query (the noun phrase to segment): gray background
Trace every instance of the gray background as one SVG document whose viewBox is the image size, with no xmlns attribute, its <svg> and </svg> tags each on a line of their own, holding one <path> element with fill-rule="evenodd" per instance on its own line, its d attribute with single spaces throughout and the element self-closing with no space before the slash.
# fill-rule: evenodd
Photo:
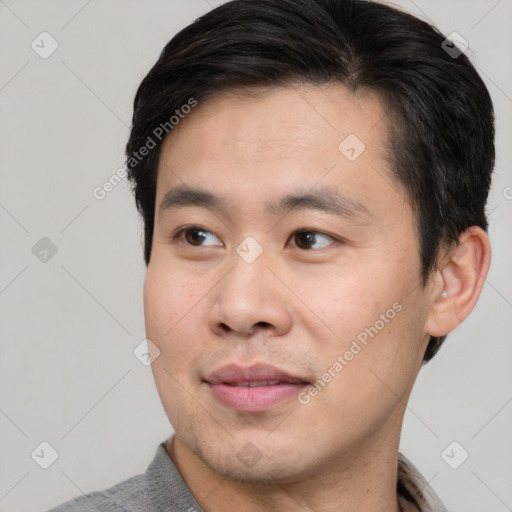
<svg viewBox="0 0 512 512">
<path fill-rule="evenodd" d="M 43 511 L 80 493 L 105 488 L 146 469 L 159 443 L 170 435 L 171 429 L 159 400 L 149 367 L 144 366 L 132 353 L 144 338 L 142 287 L 145 269 L 142 258 L 142 229 L 125 179 L 100 202 L 91 193 L 122 166 L 135 89 L 171 35 L 219 2 L 200 0 L 172 1 L 97 0 L 35 1 L 0 0 L 0 160 L 1 176 L 0 201 L 1 248 L 0 259 L 0 316 L 1 326 L 0 393 L 0 512 Z M 434 21 L 445 34 L 457 31 L 470 43 L 469 54 L 486 81 L 496 104 L 498 165 L 488 206 L 493 254 L 492 267 L 476 311 L 450 337 L 438 356 L 421 371 L 405 417 L 401 448 L 437 490 L 450 511 L 512 511 L 511 451 L 512 393 L 510 384 L 512 296 L 510 223 L 512 203 L 512 147 L 512 68 L 511 0 L 403 1 L 397 3 L 412 13 Z M 45 60 L 30 47 L 42 31 L 48 31 L 60 47 Z M 440 454 L 454 440 L 470 454 L 458 469 L 452 469 Z M 59 249 L 43 263 L 31 249 L 44 236 Z M 30 456 L 35 449 L 41 463 L 50 453 L 39 445 L 46 440 L 60 455 L 48 469 L 42 469 Z M 451 459 L 462 456 L 457 446 Z"/>
</svg>

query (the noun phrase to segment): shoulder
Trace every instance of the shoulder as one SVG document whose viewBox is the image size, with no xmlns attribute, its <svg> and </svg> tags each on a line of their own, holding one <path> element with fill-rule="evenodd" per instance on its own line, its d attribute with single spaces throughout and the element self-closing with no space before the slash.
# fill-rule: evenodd
<svg viewBox="0 0 512 512">
<path fill-rule="evenodd" d="M 201 512 L 200 508 L 166 450 L 166 443 L 164 442 L 158 446 L 153 459 L 144 473 L 134 476 L 107 489 L 93 492 L 76 497 L 48 511 L 49 512 L 139 512 L 174 511 Z"/>
<path fill-rule="evenodd" d="M 119 483 L 110 488 L 81 495 L 63 503 L 47 512 L 130 512 L 133 510 L 145 510 L 149 507 L 150 499 L 146 491 L 145 475 L 137 475 Z"/>
</svg>

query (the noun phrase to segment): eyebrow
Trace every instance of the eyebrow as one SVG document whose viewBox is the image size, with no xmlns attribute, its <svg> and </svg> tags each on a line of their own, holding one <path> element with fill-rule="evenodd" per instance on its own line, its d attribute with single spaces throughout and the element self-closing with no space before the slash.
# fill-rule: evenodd
<svg viewBox="0 0 512 512">
<path fill-rule="evenodd" d="M 317 188 L 286 195 L 274 201 L 267 201 L 265 205 L 266 211 L 274 215 L 278 215 L 299 210 L 318 210 L 351 220 L 369 220 L 373 215 L 363 204 L 351 198 L 340 194 L 337 190 L 330 187 L 317 187 Z M 168 190 L 161 202 L 159 208 L 160 213 L 185 207 L 200 207 L 208 209 L 227 212 L 229 208 L 229 202 L 207 190 L 197 187 L 192 187 L 185 185 L 180 185 Z"/>
<path fill-rule="evenodd" d="M 371 212 L 360 202 L 339 193 L 337 190 L 330 187 L 319 187 L 312 190 L 286 195 L 278 200 L 267 202 L 266 207 L 269 212 L 276 215 L 285 213 L 296 210 L 317 210 L 332 214 L 344 218 L 356 220 L 361 219 L 369 220 L 372 216 Z"/>
</svg>

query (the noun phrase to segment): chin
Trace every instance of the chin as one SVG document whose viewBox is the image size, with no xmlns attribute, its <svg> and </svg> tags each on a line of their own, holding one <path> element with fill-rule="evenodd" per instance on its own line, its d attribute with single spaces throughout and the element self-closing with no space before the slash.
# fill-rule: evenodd
<svg viewBox="0 0 512 512">
<path fill-rule="evenodd" d="M 200 449 L 195 452 L 203 462 L 213 471 L 223 477 L 235 481 L 265 486 L 269 484 L 298 482 L 307 478 L 309 473 L 314 473 L 313 469 L 308 471 L 305 454 L 298 451 L 295 446 L 262 446 L 261 440 L 249 441 L 244 442 L 231 442 L 229 446 L 216 445 L 215 448 Z M 242 448 L 233 449 L 234 444 Z"/>
</svg>

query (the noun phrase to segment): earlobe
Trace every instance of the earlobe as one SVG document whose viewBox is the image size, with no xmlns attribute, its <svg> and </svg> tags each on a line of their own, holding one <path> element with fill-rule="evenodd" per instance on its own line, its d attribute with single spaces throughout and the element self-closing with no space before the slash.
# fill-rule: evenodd
<svg viewBox="0 0 512 512">
<path fill-rule="evenodd" d="M 487 233 L 479 227 L 473 226 L 464 231 L 459 238 L 459 243 L 447 254 L 440 258 L 438 268 L 431 278 L 432 282 L 430 300 L 431 309 L 426 323 L 425 330 L 430 336 L 439 337 L 448 334 L 467 317 L 475 305 L 482 289 L 489 268 L 491 252 L 489 239 Z"/>
</svg>

